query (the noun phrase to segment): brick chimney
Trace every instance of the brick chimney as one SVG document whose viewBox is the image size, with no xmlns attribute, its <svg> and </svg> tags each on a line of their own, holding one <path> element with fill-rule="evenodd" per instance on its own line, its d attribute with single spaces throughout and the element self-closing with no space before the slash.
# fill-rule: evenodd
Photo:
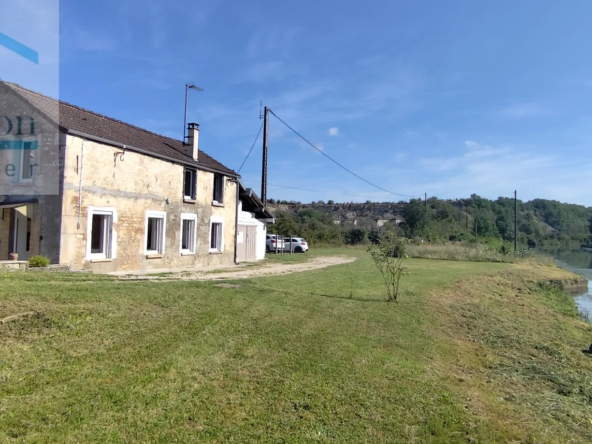
<svg viewBox="0 0 592 444">
<path fill-rule="evenodd" d="M 199 124 L 195 123 L 188 123 L 188 134 L 187 143 L 186 147 L 187 153 L 190 156 L 196 161 L 198 160 L 199 148 L 198 150 L 199 136 Z"/>
</svg>

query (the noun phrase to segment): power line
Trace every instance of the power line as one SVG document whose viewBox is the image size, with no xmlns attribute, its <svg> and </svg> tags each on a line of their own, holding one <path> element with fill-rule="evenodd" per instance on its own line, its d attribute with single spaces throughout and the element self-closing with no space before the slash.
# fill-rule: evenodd
<svg viewBox="0 0 592 444">
<path fill-rule="evenodd" d="M 397 193 L 387 190 L 372 183 L 350 170 L 335 160 L 318 148 L 299 133 L 284 121 L 278 116 L 270 109 L 268 110 L 282 123 L 309 145 L 321 154 L 343 169 L 357 178 L 377 189 L 395 195 L 403 197 L 408 197 L 412 198 L 417 196 L 406 195 Z"/>
<path fill-rule="evenodd" d="M 303 191 L 316 193 L 325 192 L 325 191 L 306 189 L 296 187 L 274 184 L 269 184 L 270 187 L 275 187 Z M 344 193 L 340 192 L 334 192 L 334 194 L 351 197 L 377 198 L 375 196 L 361 195 Z M 258 181 L 253 181 L 253 183 L 261 183 Z"/>
<path fill-rule="evenodd" d="M 261 130 L 263 126 L 263 122 L 260 127 L 256 137 L 247 155 L 237 172 L 238 173 L 239 173 L 249 157 L 259 137 Z"/>
</svg>

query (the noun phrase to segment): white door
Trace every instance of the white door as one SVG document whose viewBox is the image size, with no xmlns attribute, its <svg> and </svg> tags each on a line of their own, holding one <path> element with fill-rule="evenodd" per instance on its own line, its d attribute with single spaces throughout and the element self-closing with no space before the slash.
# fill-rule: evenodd
<svg viewBox="0 0 592 444">
<path fill-rule="evenodd" d="M 15 211 L 16 218 L 15 221 L 15 229 L 14 233 L 15 237 L 15 246 L 14 250 L 18 255 L 18 260 L 28 260 L 29 258 L 27 241 L 28 235 L 28 218 L 17 211 Z"/>
</svg>

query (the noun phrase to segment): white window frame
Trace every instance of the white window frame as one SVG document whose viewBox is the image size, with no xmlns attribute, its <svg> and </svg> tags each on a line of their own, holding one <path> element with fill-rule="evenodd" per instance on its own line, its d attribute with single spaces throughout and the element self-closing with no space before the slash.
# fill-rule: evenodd
<svg viewBox="0 0 592 444">
<path fill-rule="evenodd" d="M 23 178 L 23 172 L 25 151 L 29 152 L 27 153 L 38 151 L 39 147 L 34 150 L 25 150 L 24 146 L 26 142 L 27 143 L 35 143 L 37 139 L 20 139 L 20 154 L 19 165 L 18 182 L 22 184 L 29 184 L 34 182 L 35 175 L 34 172 L 30 178 Z M 32 164 L 39 168 L 39 164 L 32 163 Z M 38 160 L 34 156 L 33 162 Z"/>
<path fill-rule="evenodd" d="M 208 241 L 208 245 L 210 253 L 218 253 L 224 251 L 224 218 L 220 216 L 212 216 L 210 219 L 210 227 Z M 211 248 L 211 244 L 212 228 L 214 223 L 220 223 L 222 228 L 221 229 L 220 249 L 215 248 Z"/>
<path fill-rule="evenodd" d="M 197 249 L 197 214 L 191 213 L 181 213 L 180 236 L 180 243 L 179 250 L 181 255 L 188 255 L 195 254 Z M 183 222 L 186 220 L 194 221 L 193 240 L 193 249 L 183 249 Z"/>
<path fill-rule="evenodd" d="M 166 217 L 167 213 L 164 211 L 157 211 L 147 210 L 145 216 L 145 225 L 144 248 L 144 255 L 165 255 L 166 235 Z M 148 234 L 148 222 L 149 218 L 159 218 L 163 219 L 162 227 L 161 246 L 160 250 L 148 250 L 147 246 Z"/>
<path fill-rule="evenodd" d="M 116 259 L 117 255 L 117 231 L 114 229 L 118 219 L 117 210 L 115 207 L 101 207 L 89 206 L 87 210 L 86 246 L 86 260 L 107 259 Z M 92 253 L 92 222 L 94 214 L 101 215 L 106 215 L 111 216 L 111 250 L 109 254 L 105 251 L 102 253 Z"/>
<path fill-rule="evenodd" d="M 184 170 L 183 175 L 184 173 L 183 180 L 183 196 L 184 200 L 195 200 L 197 195 L 197 170 L 185 166 Z M 185 193 L 186 179 L 186 174 L 188 171 L 192 173 L 192 180 L 191 187 L 192 195 L 186 195 Z"/>
<path fill-rule="evenodd" d="M 221 174 L 217 173 L 214 173 L 213 178 L 213 203 L 215 204 L 222 205 L 224 204 L 225 184 L 225 176 Z M 221 181 L 221 186 L 219 191 L 220 191 L 221 196 L 217 196 L 222 198 L 221 201 L 215 199 L 216 191 L 216 178 L 219 177 Z"/>
</svg>

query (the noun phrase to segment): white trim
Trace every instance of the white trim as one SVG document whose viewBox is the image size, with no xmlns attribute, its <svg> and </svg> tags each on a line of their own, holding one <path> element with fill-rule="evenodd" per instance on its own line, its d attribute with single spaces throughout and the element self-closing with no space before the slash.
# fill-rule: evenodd
<svg viewBox="0 0 592 444">
<path fill-rule="evenodd" d="M 224 205 L 225 183 L 225 177 L 224 175 L 215 173 L 213 176 L 213 197 L 212 201 L 213 205 L 219 206 L 223 206 Z M 215 199 L 216 195 L 216 179 L 218 176 L 221 180 L 221 185 L 219 190 L 221 195 L 222 201 L 217 201 L 219 200 Z"/>
<path fill-rule="evenodd" d="M 224 250 L 224 217 L 218 216 L 212 216 L 210 219 L 210 227 L 208 241 L 208 247 L 210 253 L 223 252 Z M 215 223 L 220 223 L 222 226 L 221 232 L 220 247 L 219 249 L 211 248 L 211 244 L 212 226 Z"/>
<path fill-rule="evenodd" d="M 186 255 L 195 254 L 197 249 L 197 214 L 191 213 L 181 213 L 180 232 L 180 240 L 179 251 L 181 255 Z M 193 250 L 187 249 L 182 249 L 183 239 L 183 220 L 189 220 L 194 221 L 193 244 Z"/>
<path fill-rule="evenodd" d="M 101 207 L 89 206 L 87 210 L 86 244 L 86 260 L 91 261 L 96 259 L 116 259 L 117 249 L 117 232 L 115 228 L 118 217 L 116 207 Z M 112 216 L 111 227 L 111 250 L 109 258 L 107 256 L 107 252 L 99 253 L 99 254 L 91 252 L 92 226 L 93 214 L 108 215 Z"/>
<path fill-rule="evenodd" d="M 164 255 L 165 251 L 166 239 L 166 215 L 167 215 L 165 211 L 159 211 L 147 210 L 145 214 L 145 225 L 144 248 L 144 255 Z M 160 250 L 148 250 L 147 248 L 148 222 L 149 218 L 158 218 L 163 219 L 161 241 Z"/>
<path fill-rule="evenodd" d="M 33 183 L 35 178 L 34 171 L 30 178 L 23 178 L 23 171 L 25 151 L 29 153 L 32 151 L 38 151 L 38 147 L 36 150 L 25 150 L 24 147 L 25 143 L 35 143 L 37 139 L 21 139 L 20 155 L 19 166 L 18 183 L 25 184 Z M 37 159 L 34 157 L 32 160 L 34 163 Z M 33 163 L 33 165 L 38 166 L 37 164 Z"/>
<path fill-rule="evenodd" d="M 194 204 L 196 199 L 197 193 L 197 170 L 185 166 L 183 173 L 183 198 L 185 202 L 189 201 Z M 192 182 L 191 187 L 192 195 L 185 195 L 185 189 L 186 179 L 185 175 L 188 170 L 192 173 Z"/>
</svg>

